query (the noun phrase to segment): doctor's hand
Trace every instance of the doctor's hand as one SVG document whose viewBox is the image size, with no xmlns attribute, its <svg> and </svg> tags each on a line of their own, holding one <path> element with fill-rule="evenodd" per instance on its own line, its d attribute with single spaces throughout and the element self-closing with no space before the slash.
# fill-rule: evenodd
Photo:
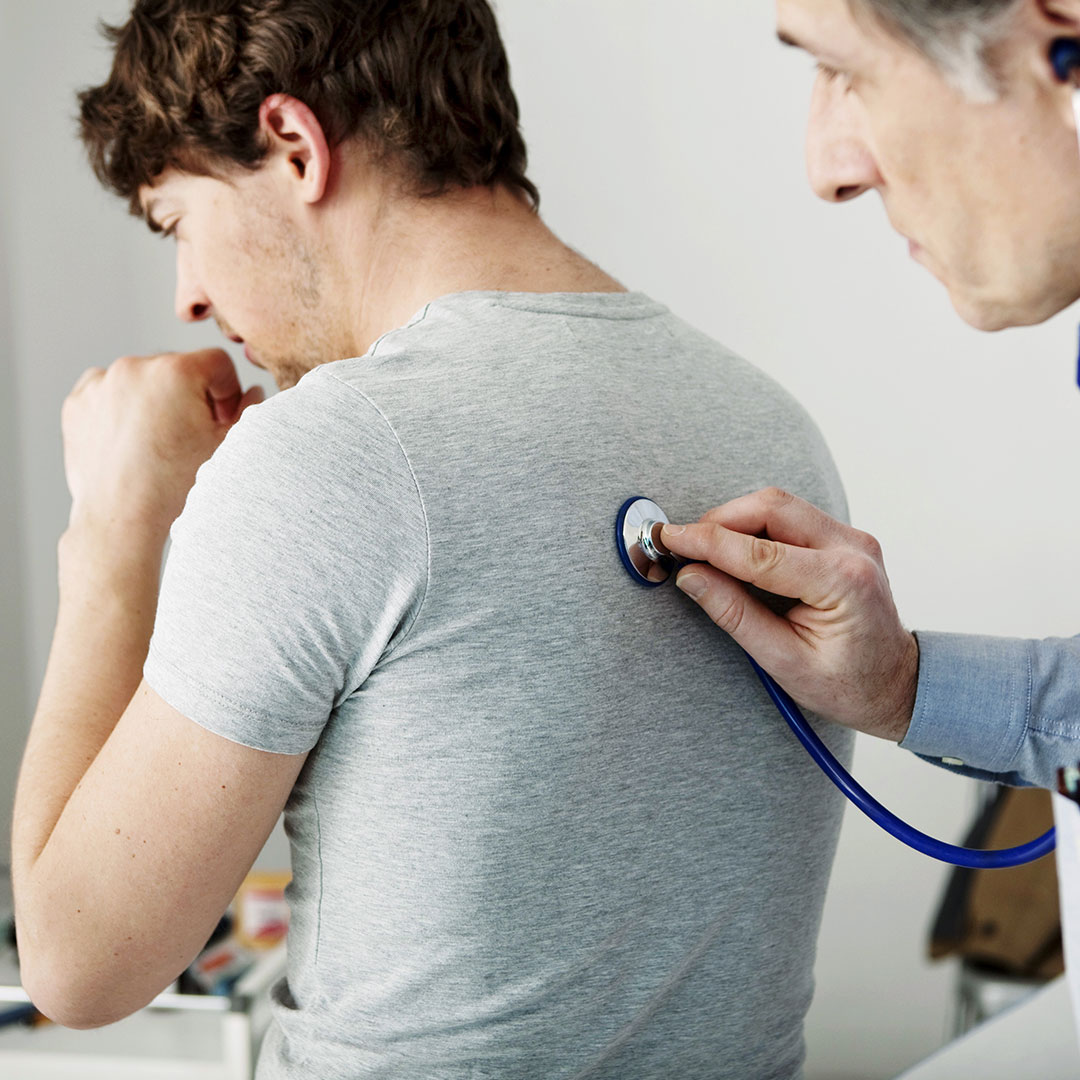
<svg viewBox="0 0 1080 1080">
<path fill-rule="evenodd" d="M 680 571 L 677 583 L 802 706 L 831 721 L 897 742 L 906 735 L 914 707 L 918 670 L 918 647 L 914 636 L 901 626 L 876 539 L 837 521 L 809 503 L 775 488 L 741 497 L 706 513 L 697 524 L 664 526 L 661 538 L 669 550 L 693 563 Z M 744 581 L 769 592 L 801 601 L 783 615 L 775 614 L 746 589 Z"/>
<path fill-rule="evenodd" d="M 199 466 L 208 459 L 246 408 L 264 399 L 259 386 L 243 391 L 231 358 L 221 349 L 208 349 L 184 354 L 121 358 L 105 369 L 91 368 L 80 377 L 63 405 L 62 416 L 65 470 L 72 498 L 71 527 L 91 527 L 163 544 L 171 525 L 181 511 Z"/>
</svg>

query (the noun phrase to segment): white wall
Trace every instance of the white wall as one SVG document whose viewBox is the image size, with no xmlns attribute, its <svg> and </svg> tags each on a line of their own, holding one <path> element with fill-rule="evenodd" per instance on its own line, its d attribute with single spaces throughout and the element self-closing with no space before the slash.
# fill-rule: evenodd
<svg viewBox="0 0 1080 1080">
<path fill-rule="evenodd" d="M 26 658 L 21 576 L 24 552 L 20 492 L 20 451 L 16 402 L 17 372 L 12 346 L 12 321 L 9 300 L 11 270 L 6 239 L 7 211 L 11 208 L 5 155 L 0 155 L 0 704 L 0 866 L 8 863 L 10 818 L 9 793 L 13 793 L 23 739 L 27 703 L 25 671 Z M 0 100 L 11 100 L 8 79 L 8 41 L 6 10 L 0 7 Z"/>
<path fill-rule="evenodd" d="M 1080 458 L 1080 394 L 1075 385 L 1075 324 L 1067 314 L 1038 329 L 985 337 L 958 323 L 939 285 L 912 263 L 872 197 L 839 209 L 814 201 L 805 184 L 800 150 L 811 63 L 774 44 L 771 5 L 758 0 L 502 0 L 499 5 L 545 216 L 561 235 L 633 287 L 645 289 L 770 372 L 803 401 L 825 431 L 847 484 L 853 520 L 882 539 L 902 615 L 914 627 L 1039 636 L 1075 632 L 1071 598 L 1080 595 L 1080 564 L 1071 549 L 1080 528 L 1070 465 Z M 25 619 L 4 593 L 0 631 L 26 643 L 21 690 L 0 667 L 5 702 L 34 696 L 44 662 L 55 601 L 54 544 L 67 512 L 56 427 L 60 401 L 80 370 L 123 353 L 214 343 L 215 330 L 174 325 L 170 254 L 95 187 L 74 140 L 72 88 L 103 76 L 107 57 L 95 38 L 90 10 L 116 18 L 126 8 L 122 0 L 54 0 L 46 6 L 0 0 L 11 29 L 11 79 L 21 89 L 8 113 L 6 222 L 13 319 L 9 396 L 17 417 L 22 533 L 0 533 L 5 563 L 20 560 Z M 899 846 L 852 813 L 845 824 L 820 947 L 817 997 L 810 1016 L 808 1080 L 889 1077 L 939 1044 L 944 1031 L 950 972 L 921 958 L 946 871 Z M 973 787 L 880 742 L 861 743 L 855 771 L 881 799 L 925 830 L 958 840 L 974 805 Z"/>
</svg>

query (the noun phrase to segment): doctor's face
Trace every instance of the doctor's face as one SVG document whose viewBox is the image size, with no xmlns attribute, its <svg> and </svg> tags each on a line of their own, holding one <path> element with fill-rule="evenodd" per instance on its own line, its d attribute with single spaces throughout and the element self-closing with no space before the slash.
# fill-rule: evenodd
<svg viewBox="0 0 1080 1080">
<path fill-rule="evenodd" d="M 1003 88 L 993 101 L 968 98 L 915 50 L 865 17 L 854 18 L 847 0 L 777 0 L 778 31 L 782 39 L 806 50 L 819 62 L 811 98 L 806 158 L 811 186 L 822 199 L 840 203 L 876 189 L 894 229 L 908 240 L 911 256 L 944 283 L 960 316 L 985 331 L 1042 321 L 1080 297 L 1080 163 L 1068 89 L 1056 81 L 1046 56 L 1055 26 L 1042 26 L 1026 5 L 999 57 Z"/>
</svg>

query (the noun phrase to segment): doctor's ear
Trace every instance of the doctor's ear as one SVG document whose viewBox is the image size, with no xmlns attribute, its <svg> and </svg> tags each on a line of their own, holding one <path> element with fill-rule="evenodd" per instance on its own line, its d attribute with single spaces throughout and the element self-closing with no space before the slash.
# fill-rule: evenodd
<svg viewBox="0 0 1080 1080">
<path fill-rule="evenodd" d="M 266 98 L 260 107 L 259 116 L 260 133 L 268 141 L 268 153 L 264 164 L 282 169 L 288 182 L 296 185 L 302 201 L 312 204 L 319 202 L 326 192 L 330 177 L 331 155 L 326 136 L 318 119 L 309 107 L 297 99 L 285 94 L 275 94 Z"/>
<path fill-rule="evenodd" d="M 1080 0 L 1027 0 L 1028 9 L 1034 9 L 1034 15 L 1045 33 L 1054 39 L 1080 38 Z"/>
</svg>

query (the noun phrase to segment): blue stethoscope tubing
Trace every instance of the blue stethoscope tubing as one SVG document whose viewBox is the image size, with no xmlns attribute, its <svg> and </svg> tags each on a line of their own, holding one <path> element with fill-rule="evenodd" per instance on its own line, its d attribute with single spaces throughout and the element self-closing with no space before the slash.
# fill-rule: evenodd
<svg viewBox="0 0 1080 1080">
<path fill-rule="evenodd" d="M 946 843 L 916 829 L 891 812 L 864 789 L 844 768 L 812 728 L 790 696 L 747 654 L 750 663 L 775 705 L 805 749 L 826 775 L 850 801 L 879 826 L 906 845 L 930 857 L 946 863 L 976 869 L 1004 868 L 1018 866 L 1041 858 L 1055 849 L 1056 831 L 1053 827 L 1040 837 L 1026 844 L 1007 849 L 987 850 L 972 849 Z"/>
<path fill-rule="evenodd" d="M 938 861 L 974 869 L 985 869 L 1015 867 L 1037 860 L 1054 850 L 1057 831 L 1053 828 L 1031 842 L 1011 848 L 987 851 L 949 844 L 919 831 L 890 811 L 865 790 L 840 763 L 812 728 L 792 699 L 750 655 L 745 655 L 778 710 L 810 756 L 837 788 L 859 809 L 880 827 L 907 846 Z M 616 548 L 626 570 L 638 584 L 654 588 L 659 583 L 644 580 L 635 568 L 627 552 L 623 529 L 626 512 L 635 499 L 630 499 L 623 505 L 616 522 Z"/>
</svg>

